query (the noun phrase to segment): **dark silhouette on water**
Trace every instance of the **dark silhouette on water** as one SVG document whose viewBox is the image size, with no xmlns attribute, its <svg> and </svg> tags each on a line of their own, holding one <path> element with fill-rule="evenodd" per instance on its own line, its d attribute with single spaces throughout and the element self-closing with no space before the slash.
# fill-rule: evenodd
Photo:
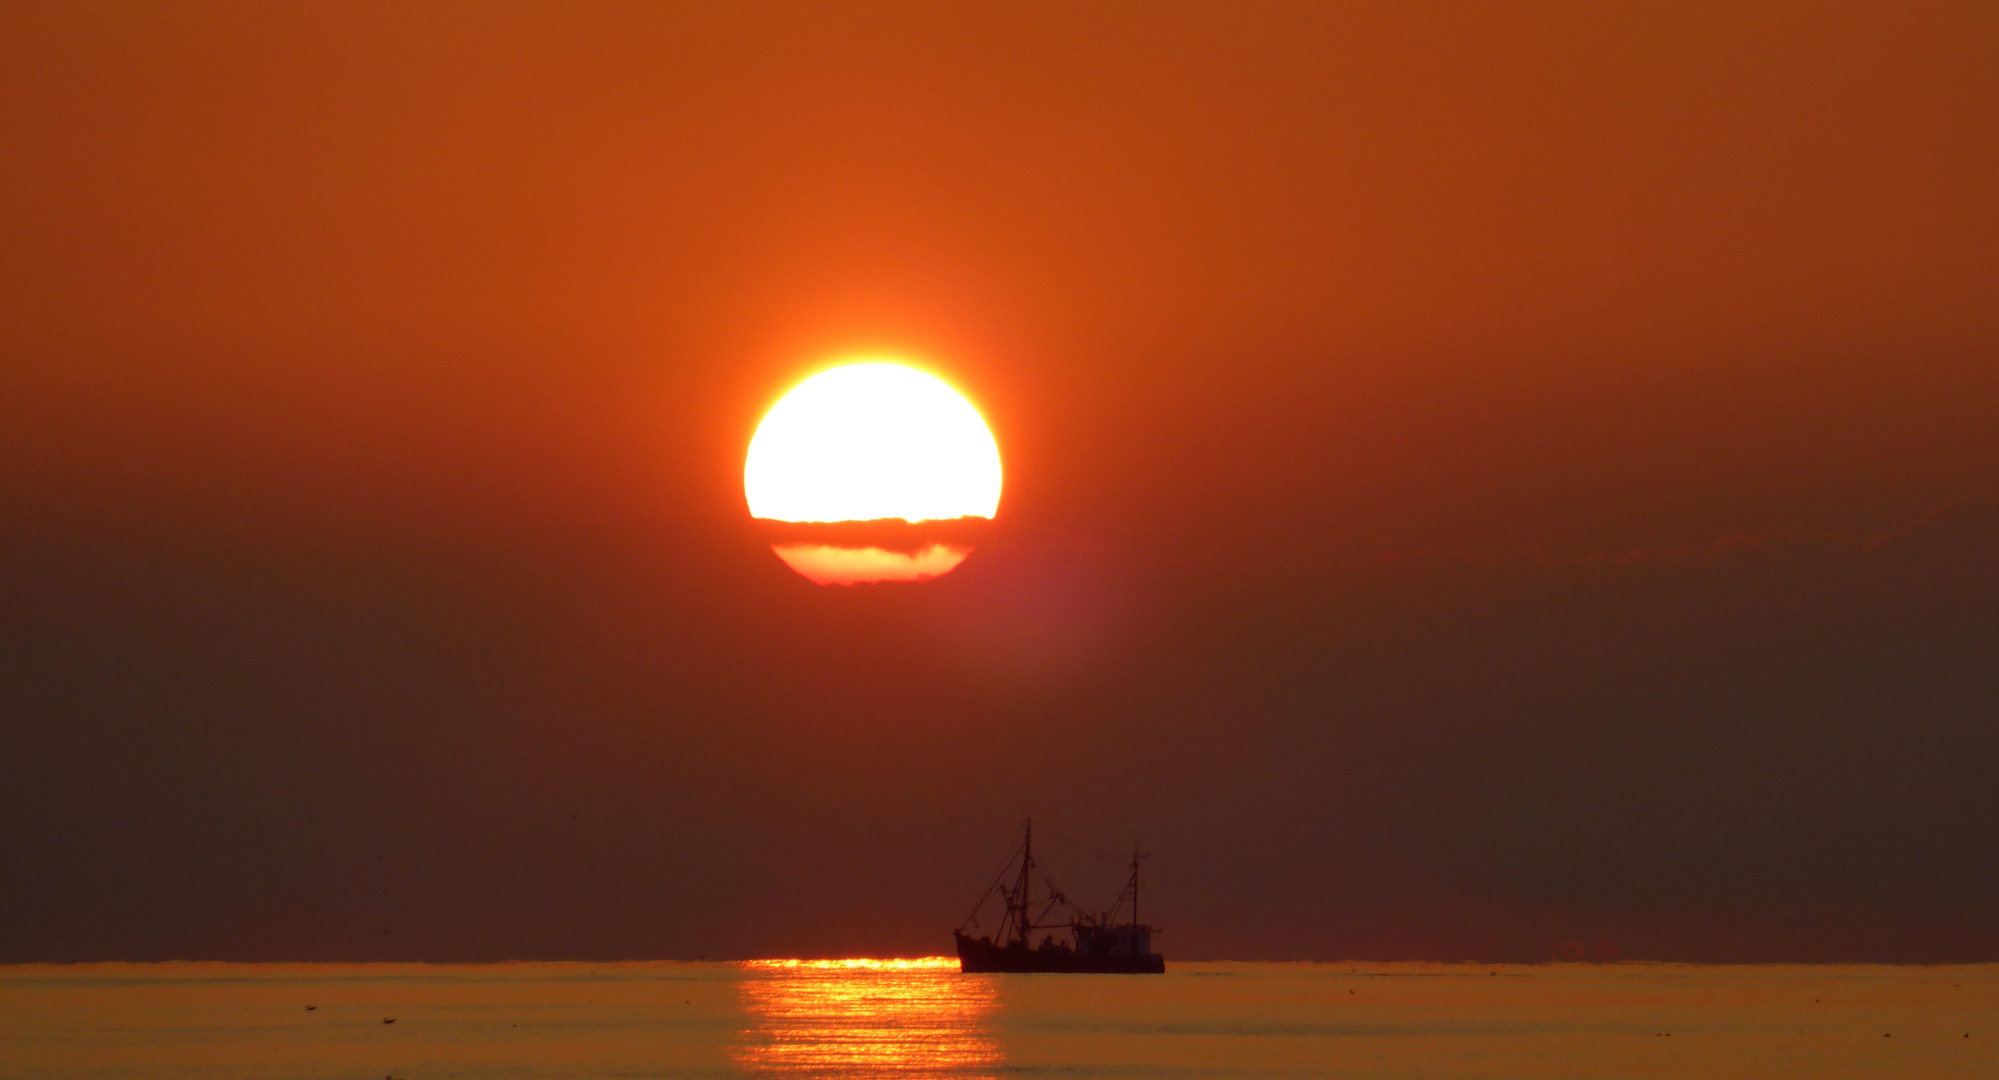
<svg viewBox="0 0 1999 1080">
<path fill-rule="evenodd" d="M 953 934 L 962 972 L 1125 973 L 1164 973 L 1164 957 L 1151 951 L 1150 937 L 1158 929 L 1139 922 L 1138 908 L 1139 864 L 1145 853 L 1133 851 L 1130 876 L 1110 911 L 1092 914 L 1079 909 L 1042 873 L 1046 892 L 1037 914 L 1033 888 L 1036 867 L 1032 846 L 1032 819 L 1027 822 L 1023 843 L 1003 867 L 966 920 Z M 996 892 L 1003 898 L 1004 913 L 996 934 L 973 939 L 967 931 L 978 925 L 979 912 Z M 1029 940 L 1035 932 L 1069 928 L 1073 940 L 1064 943 L 1051 933 L 1035 944 Z M 1068 913 L 1067 922 L 1046 921 L 1059 909 Z M 1117 921 L 1129 901 L 1129 919 Z"/>
</svg>

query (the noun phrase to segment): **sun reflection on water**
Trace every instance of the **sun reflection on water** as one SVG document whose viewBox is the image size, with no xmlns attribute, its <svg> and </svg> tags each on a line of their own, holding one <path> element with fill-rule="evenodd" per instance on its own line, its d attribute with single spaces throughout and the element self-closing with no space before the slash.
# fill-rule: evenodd
<svg viewBox="0 0 1999 1080">
<path fill-rule="evenodd" d="M 832 1077 L 994 1077 L 1002 1059 L 990 1028 L 997 1005 L 997 987 L 992 977 L 959 975 L 956 958 L 935 957 L 910 960 L 747 961 L 747 976 L 738 986 L 748 1023 L 733 1054 L 739 1067 L 754 1075 Z"/>
</svg>

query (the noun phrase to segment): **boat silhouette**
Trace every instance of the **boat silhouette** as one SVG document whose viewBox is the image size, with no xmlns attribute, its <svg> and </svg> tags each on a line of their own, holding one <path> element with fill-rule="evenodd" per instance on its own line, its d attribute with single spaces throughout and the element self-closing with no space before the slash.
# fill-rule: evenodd
<svg viewBox="0 0 1999 1080">
<path fill-rule="evenodd" d="M 980 898 L 968 918 L 953 934 L 962 972 L 1079 973 L 1157 974 L 1165 971 L 1164 957 L 1152 951 L 1151 935 L 1159 929 L 1139 922 L 1139 863 L 1146 853 L 1134 850 L 1126 883 L 1110 910 L 1093 914 L 1078 907 L 1043 873 L 1038 874 L 1033 852 L 1033 821 L 1028 820 L 1023 841 Z M 1003 915 L 995 934 L 974 938 L 968 933 L 979 925 L 979 913 L 996 893 L 1003 899 Z M 1050 932 L 1035 942 L 1034 934 L 1067 929 L 1071 938 L 1066 943 Z M 1041 896 L 1034 894 L 1037 876 L 1043 888 Z"/>
</svg>

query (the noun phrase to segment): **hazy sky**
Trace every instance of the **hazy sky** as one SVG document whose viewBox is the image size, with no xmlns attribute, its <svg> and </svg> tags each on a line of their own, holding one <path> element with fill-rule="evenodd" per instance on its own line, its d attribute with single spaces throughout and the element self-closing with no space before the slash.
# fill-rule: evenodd
<svg viewBox="0 0 1999 1080">
<path fill-rule="evenodd" d="M 1148 906 L 1169 957 L 1542 957 L 1565 941 L 1657 958 L 1999 958 L 1999 209 L 1999 14 L 1990 4 L 1800 5 L 500 5 L 5 5 L 0 35 L 0 959 L 651 957 L 938 952 L 1031 813 L 1090 846 L 1155 850 Z M 773 558 L 743 506 L 742 455 L 761 412 L 824 358 L 861 349 L 921 356 L 984 410 L 1006 462 L 998 534 L 950 577 L 922 586 L 813 587 Z M 1050 865 L 1082 894 L 1115 892 L 1117 866 L 1052 838 Z"/>
</svg>

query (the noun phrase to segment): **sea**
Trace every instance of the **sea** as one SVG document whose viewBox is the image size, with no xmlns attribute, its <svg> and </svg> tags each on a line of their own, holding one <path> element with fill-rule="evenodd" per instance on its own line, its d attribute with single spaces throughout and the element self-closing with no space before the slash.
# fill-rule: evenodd
<svg viewBox="0 0 1999 1080">
<path fill-rule="evenodd" d="M 12 1080 L 295 1078 L 427 1080 L 666 1077 L 1188 1078 L 1921 1077 L 1999 1078 L 1999 966 L 1700 966 L 1642 963 L 1529 965 L 1172 962 L 1166 976 L 961 974 L 954 959 L 892 960 L 767 960 L 729 963 L 279 964 L 179 963 L 0 966 L 0 1076 Z"/>
</svg>

